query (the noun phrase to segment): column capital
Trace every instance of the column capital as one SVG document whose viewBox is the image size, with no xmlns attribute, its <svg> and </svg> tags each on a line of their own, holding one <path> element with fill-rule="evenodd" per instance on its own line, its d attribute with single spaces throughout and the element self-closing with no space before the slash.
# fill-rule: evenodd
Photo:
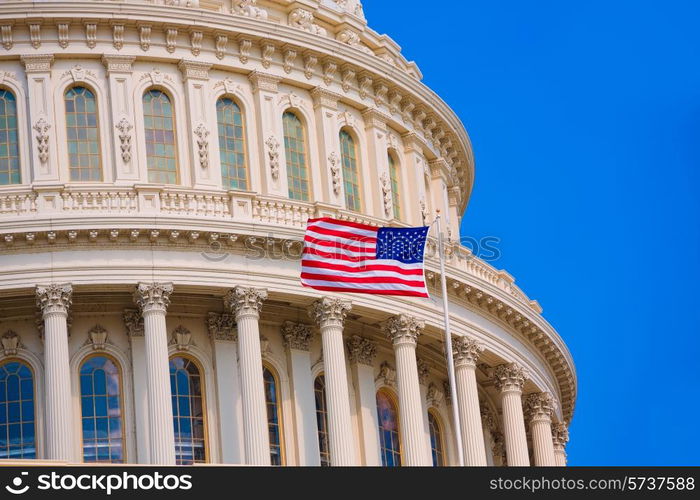
<svg viewBox="0 0 700 500">
<path fill-rule="evenodd" d="M 123 320 L 129 337 L 144 337 L 144 320 L 142 315 L 140 311 L 135 309 L 124 309 L 123 314 Z"/>
<path fill-rule="evenodd" d="M 528 421 L 544 421 L 551 422 L 552 415 L 556 406 L 556 402 L 550 393 L 546 392 L 540 393 L 532 393 L 527 396 L 525 400 L 525 416 Z"/>
<path fill-rule="evenodd" d="M 277 93 L 278 91 L 278 85 L 281 80 L 281 78 L 274 75 L 254 70 L 248 76 L 248 77 L 252 84 L 254 92 L 263 91 L 267 91 Z"/>
<path fill-rule="evenodd" d="M 329 297 L 323 297 L 313 302 L 308 312 L 311 319 L 315 321 L 319 326 L 323 326 L 329 323 L 335 323 L 342 326 L 347 314 L 350 310 L 352 305 L 351 301 L 344 299 Z"/>
<path fill-rule="evenodd" d="M 331 108 L 329 109 L 336 110 L 337 108 L 337 104 L 340 99 L 339 95 L 333 92 L 319 86 L 320 87 L 315 87 L 309 92 L 313 100 L 315 108 L 320 107 Z"/>
<path fill-rule="evenodd" d="M 25 73 L 38 73 L 51 71 L 52 65 L 54 61 L 54 56 L 50 54 L 31 54 L 29 55 L 22 55 L 20 58 L 25 67 Z"/>
<path fill-rule="evenodd" d="M 564 448 L 569 440 L 569 436 L 568 429 L 565 423 L 557 422 L 552 425 L 552 437 L 555 448 L 559 447 Z"/>
<path fill-rule="evenodd" d="M 419 384 L 424 386 L 428 384 L 429 370 L 429 364 L 425 360 L 421 358 L 417 358 L 416 363 L 417 361 L 417 368 Z"/>
<path fill-rule="evenodd" d="M 170 303 L 170 296 L 174 289 L 172 283 L 149 283 L 143 282 L 138 284 L 133 296 L 134 301 L 143 313 L 151 311 L 158 311 L 165 312 Z"/>
<path fill-rule="evenodd" d="M 389 319 L 384 325 L 384 331 L 388 339 L 392 341 L 393 345 L 396 346 L 403 344 L 416 345 L 418 337 L 421 333 L 425 325 L 424 321 L 409 315 L 404 314 L 400 314 Z"/>
<path fill-rule="evenodd" d="M 310 351 L 310 344 L 313 337 L 313 334 L 309 325 L 299 323 L 295 323 L 291 321 L 286 321 L 282 324 L 281 331 L 284 341 L 284 345 L 291 350 Z"/>
<path fill-rule="evenodd" d="M 181 72 L 184 80 L 186 81 L 190 79 L 209 81 L 209 73 L 208 73 L 212 66 L 212 64 L 192 60 L 182 59 L 178 64 L 178 68 Z"/>
<path fill-rule="evenodd" d="M 224 306 L 233 313 L 237 319 L 247 315 L 258 317 L 262 308 L 263 303 L 267 298 L 267 289 L 262 289 L 237 286 L 229 291 L 224 298 Z"/>
<path fill-rule="evenodd" d="M 522 391 L 527 374 L 523 368 L 516 363 L 509 363 L 497 366 L 494 371 L 494 384 L 502 393 L 514 391 L 517 392 L 522 392 Z"/>
<path fill-rule="evenodd" d="M 483 425 L 491 432 L 497 431 L 497 423 L 495 415 L 492 411 L 484 402 L 480 401 L 480 413 Z"/>
<path fill-rule="evenodd" d="M 102 62 L 106 69 L 108 74 L 115 73 L 125 73 L 129 74 L 133 72 L 133 64 L 136 59 L 135 56 L 120 55 L 112 54 L 105 54 L 102 58 Z"/>
<path fill-rule="evenodd" d="M 72 303 L 72 286 L 69 284 L 51 284 L 44 286 L 38 285 L 35 290 L 36 294 L 36 303 L 43 316 L 54 313 L 68 314 L 68 310 Z"/>
<path fill-rule="evenodd" d="M 453 349 L 453 355 L 455 367 L 464 366 L 475 368 L 477 361 L 484 349 L 484 347 L 477 340 L 470 337 L 463 336 L 461 337 L 455 337 L 452 339 Z"/>
<path fill-rule="evenodd" d="M 352 363 L 356 363 L 369 366 L 373 366 L 373 362 L 376 355 L 376 344 L 368 339 L 362 337 L 358 335 L 353 335 L 346 343 L 349 354 L 349 361 Z"/>
<path fill-rule="evenodd" d="M 213 341 L 235 341 L 237 336 L 235 316 L 228 314 L 221 314 L 213 312 L 209 312 L 207 318 L 207 325 L 210 339 Z"/>
</svg>

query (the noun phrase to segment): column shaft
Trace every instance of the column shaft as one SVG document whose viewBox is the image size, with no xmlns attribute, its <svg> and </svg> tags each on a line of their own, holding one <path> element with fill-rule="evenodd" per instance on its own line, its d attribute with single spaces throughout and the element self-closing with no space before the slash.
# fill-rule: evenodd
<svg viewBox="0 0 700 500">
<path fill-rule="evenodd" d="M 550 422 L 543 420 L 536 420 L 531 423 L 531 432 L 533 449 L 534 461 L 536 466 L 556 466 L 556 462 L 552 440 L 551 426 Z"/>
<path fill-rule="evenodd" d="M 475 367 L 468 365 L 456 366 L 456 376 L 457 392 L 465 462 L 465 466 L 486 466 L 486 455 L 484 442 L 475 371 Z"/>
<path fill-rule="evenodd" d="M 522 367 L 514 363 L 500 365 L 495 368 L 494 375 L 494 384 L 501 391 L 501 396 L 504 430 L 506 454 L 508 466 L 529 466 L 529 459 L 524 419 L 522 403 L 522 391 L 526 375 Z"/>
<path fill-rule="evenodd" d="M 402 446 L 402 460 L 404 465 L 413 466 L 423 466 L 432 464 L 426 462 L 427 455 L 425 445 L 423 420 L 415 349 L 415 345 L 403 343 L 395 346 L 395 353 L 397 368 L 397 379 L 400 417 L 401 421 L 400 431 Z"/>
<path fill-rule="evenodd" d="M 50 460 L 56 460 L 73 461 L 73 424 L 72 399 L 70 387 L 70 376 L 67 327 L 67 312 L 55 312 L 44 315 L 45 380 L 46 384 L 46 458 Z"/>
</svg>

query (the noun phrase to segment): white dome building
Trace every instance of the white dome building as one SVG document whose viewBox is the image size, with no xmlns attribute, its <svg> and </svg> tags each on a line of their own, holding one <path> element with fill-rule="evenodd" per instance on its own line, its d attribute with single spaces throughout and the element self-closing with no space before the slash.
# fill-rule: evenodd
<svg viewBox="0 0 700 500">
<path fill-rule="evenodd" d="M 470 141 L 458 117 L 422 82 L 418 67 L 404 58 L 395 42 L 368 27 L 358 0 L 2 0 L 0 10 L 0 459 L 171 464 L 210 463 L 300 465 L 451 465 L 458 463 L 450 407 L 458 404 L 467 465 L 565 465 L 567 432 L 577 394 L 574 363 L 563 341 L 508 274 L 481 261 L 456 241 L 475 175 Z M 300 286 L 298 258 L 307 218 L 324 216 L 376 225 L 417 226 L 439 209 L 445 216 L 449 236 L 446 273 L 454 338 L 458 402 L 448 398 L 440 300 L 364 295 L 325 294 Z M 427 281 L 433 297 L 440 297 L 437 260 L 428 258 Z"/>
</svg>

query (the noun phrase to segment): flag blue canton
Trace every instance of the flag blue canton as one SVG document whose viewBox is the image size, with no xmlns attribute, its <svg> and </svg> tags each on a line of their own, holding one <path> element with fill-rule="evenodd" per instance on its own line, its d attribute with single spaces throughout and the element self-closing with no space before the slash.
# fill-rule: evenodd
<svg viewBox="0 0 700 500">
<path fill-rule="evenodd" d="M 380 228 L 377 237 L 377 259 L 393 259 L 407 264 L 423 262 L 425 245 L 429 227 L 404 228 Z"/>
</svg>

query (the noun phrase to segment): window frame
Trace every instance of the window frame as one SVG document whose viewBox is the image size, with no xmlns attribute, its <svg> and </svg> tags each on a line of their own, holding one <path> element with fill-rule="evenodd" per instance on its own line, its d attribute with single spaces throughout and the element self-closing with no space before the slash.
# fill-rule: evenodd
<svg viewBox="0 0 700 500">
<path fill-rule="evenodd" d="M 317 391 L 316 385 L 320 378 L 323 380 L 323 408 L 324 420 L 327 449 L 325 453 L 327 456 L 327 464 L 324 464 L 323 457 L 324 453 L 321 448 L 321 429 L 318 428 L 318 420 L 319 410 L 318 405 L 316 405 L 315 412 L 317 424 L 317 438 L 319 442 L 319 457 L 321 466 L 331 466 L 330 445 L 330 437 L 328 419 L 328 407 L 326 398 L 327 394 L 327 385 L 325 379 L 325 372 L 320 372 L 314 379 L 314 397 Z M 317 401 L 315 397 L 315 402 Z"/>
<path fill-rule="evenodd" d="M 178 130 L 177 109 L 175 97 L 175 93 L 161 85 L 151 85 L 142 90 L 139 103 L 140 105 L 140 111 L 141 129 L 143 133 L 144 157 L 145 162 L 144 166 L 146 173 L 146 182 L 150 184 L 162 184 L 168 186 L 180 186 L 182 179 L 180 157 L 180 145 L 178 139 Z M 151 170 L 148 165 L 148 142 L 145 131 L 149 130 L 146 126 L 146 111 L 144 99 L 146 95 L 152 91 L 158 91 L 165 95 L 168 99 L 172 108 L 173 140 L 173 147 L 175 166 L 175 183 L 150 181 L 150 174 Z M 154 172 L 162 173 L 167 171 L 158 170 Z"/>
<path fill-rule="evenodd" d="M 400 463 L 397 465 L 393 465 L 392 467 L 400 467 L 404 466 L 403 445 L 401 437 L 401 418 L 398 397 L 395 393 L 386 386 L 383 386 L 375 391 L 375 401 L 380 393 L 384 394 L 391 403 L 396 414 L 398 451 Z M 381 462 L 381 467 L 390 467 L 384 463 L 384 455 L 382 448 L 381 433 L 379 436 L 379 446 Z M 379 409 L 377 404 L 377 429 L 380 434 L 381 431 L 379 417 Z"/>
<path fill-rule="evenodd" d="M 286 460 L 284 419 L 283 404 L 281 397 L 281 384 L 279 374 L 276 368 L 270 363 L 264 360 L 263 363 L 263 377 L 265 370 L 268 370 L 272 376 L 275 384 L 277 400 L 276 404 L 277 410 L 278 427 L 280 455 L 280 466 L 286 466 L 288 460 Z M 267 397 L 265 397 L 266 410 L 266 414 L 268 433 L 269 435 L 269 416 L 267 416 Z M 265 396 L 267 395 L 267 391 L 265 391 Z"/>
<path fill-rule="evenodd" d="M 217 135 L 219 154 L 219 164 L 221 173 L 222 185 L 223 189 L 229 191 L 252 191 L 251 180 L 250 160 L 247 133 L 248 135 L 245 107 L 240 99 L 236 96 L 227 92 L 216 96 L 215 103 L 215 110 L 217 126 Z M 225 99 L 229 99 L 238 107 L 241 117 L 242 139 L 243 146 L 244 168 L 246 176 L 245 180 L 246 184 L 245 189 L 231 187 L 224 182 L 223 167 L 223 163 L 221 159 L 222 150 L 221 145 L 221 137 L 218 132 L 219 123 L 218 108 L 218 103 Z"/>
<path fill-rule="evenodd" d="M 314 199 L 312 172 L 310 162 L 311 155 L 310 150 L 309 131 L 308 122 L 300 111 L 295 108 L 287 108 L 282 113 L 282 127 L 283 141 L 282 146 L 284 150 L 287 185 L 287 195 L 289 199 L 296 202 L 311 203 Z M 286 143 L 287 134 L 285 128 L 285 121 L 284 117 L 288 114 L 294 115 L 299 122 L 302 130 L 302 135 L 304 142 L 304 168 L 306 172 L 306 179 L 308 199 L 292 198 L 290 190 L 290 158 L 288 154 Z"/>
<path fill-rule="evenodd" d="M 18 363 L 28 368 L 32 377 L 33 403 L 33 408 L 34 416 L 33 420 L 34 430 L 34 458 L 29 460 L 37 460 L 40 456 L 39 437 L 39 432 L 41 428 L 38 424 L 40 416 L 38 412 L 44 409 L 39 404 L 37 388 L 38 388 L 38 382 L 35 369 L 30 361 L 21 357 L 15 356 L 9 356 L 0 360 L 0 367 L 1 367 L 9 363 Z M 0 458 L 0 464 L 4 460 L 13 460 L 13 458 Z M 5 425 L 9 425 L 8 421 Z M 21 426 L 23 421 L 20 421 Z"/>
<path fill-rule="evenodd" d="M 346 210 L 361 213 L 363 212 L 364 204 L 363 182 L 360 156 L 359 137 L 351 127 L 344 126 L 339 129 L 338 136 L 340 150 L 341 174 L 342 178 L 344 201 L 344 206 Z M 343 134 L 347 135 L 352 142 L 354 158 L 350 158 L 354 161 L 354 174 L 357 180 L 357 190 L 358 198 L 357 202 L 358 206 L 352 208 L 348 204 L 348 194 L 346 188 L 346 178 L 345 157 L 343 145 Z"/>
<path fill-rule="evenodd" d="M 442 457 L 442 464 L 437 464 L 433 463 L 433 467 L 440 467 L 448 465 L 445 435 L 445 427 L 438 411 L 434 407 L 428 408 L 428 416 L 433 418 L 439 434 L 440 449 Z M 430 419 L 428 422 L 429 432 L 429 437 L 431 440 L 431 460 L 433 457 L 432 436 L 430 423 Z"/>
<path fill-rule="evenodd" d="M 65 87 L 62 94 L 63 108 L 63 132 L 66 146 L 65 155 L 68 174 L 68 182 L 84 184 L 105 182 L 105 169 L 102 139 L 102 135 L 100 115 L 99 95 L 93 86 L 83 81 L 78 81 Z M 68 144 L 71 139 L 68 138 L 68 127 L 67 95 L 72 89 L 81 88 L 86 90 L 92 94 L 95 104 L 95 125 L 94 127 L 97 132 L 97 157 L 99 161 L 99 179 L 81 180 L 76 180 L 72 179 L 72 171 L 74 170 L 70 160 L 70 152 L 68 149 Z M 81 166 L 78 170 L 85 170 Z M 74 125 L 70 127 L 79 128 Z M 89 155 L 94 156 L 94 154 L 88 153 Z"/>
<path fill-rule="evenodd" d="M 6 184 L 0 184 L 0 188 L 7 188 L 11 189 L 12 187 L 22 185 L 24 176 L 23 167 L 24 162 L 22 161 L 23 153 L 23 138 L 20 132 L 23 126 L 20 120 L 20 99 L 18 98 L 19 92 L 4 84 L 0 84 L 0 92 L 4 91 L 11 95 L 15 103 L 15 130 L 17 137 L 17 163 L 19 179 L 18 182 L 10 182 Z M 10 129 L 6 128 L 5 130 L 9 133 Z M 8 177 L 11 177 L 9 170 L 8 171 Z"/>
</svg>

